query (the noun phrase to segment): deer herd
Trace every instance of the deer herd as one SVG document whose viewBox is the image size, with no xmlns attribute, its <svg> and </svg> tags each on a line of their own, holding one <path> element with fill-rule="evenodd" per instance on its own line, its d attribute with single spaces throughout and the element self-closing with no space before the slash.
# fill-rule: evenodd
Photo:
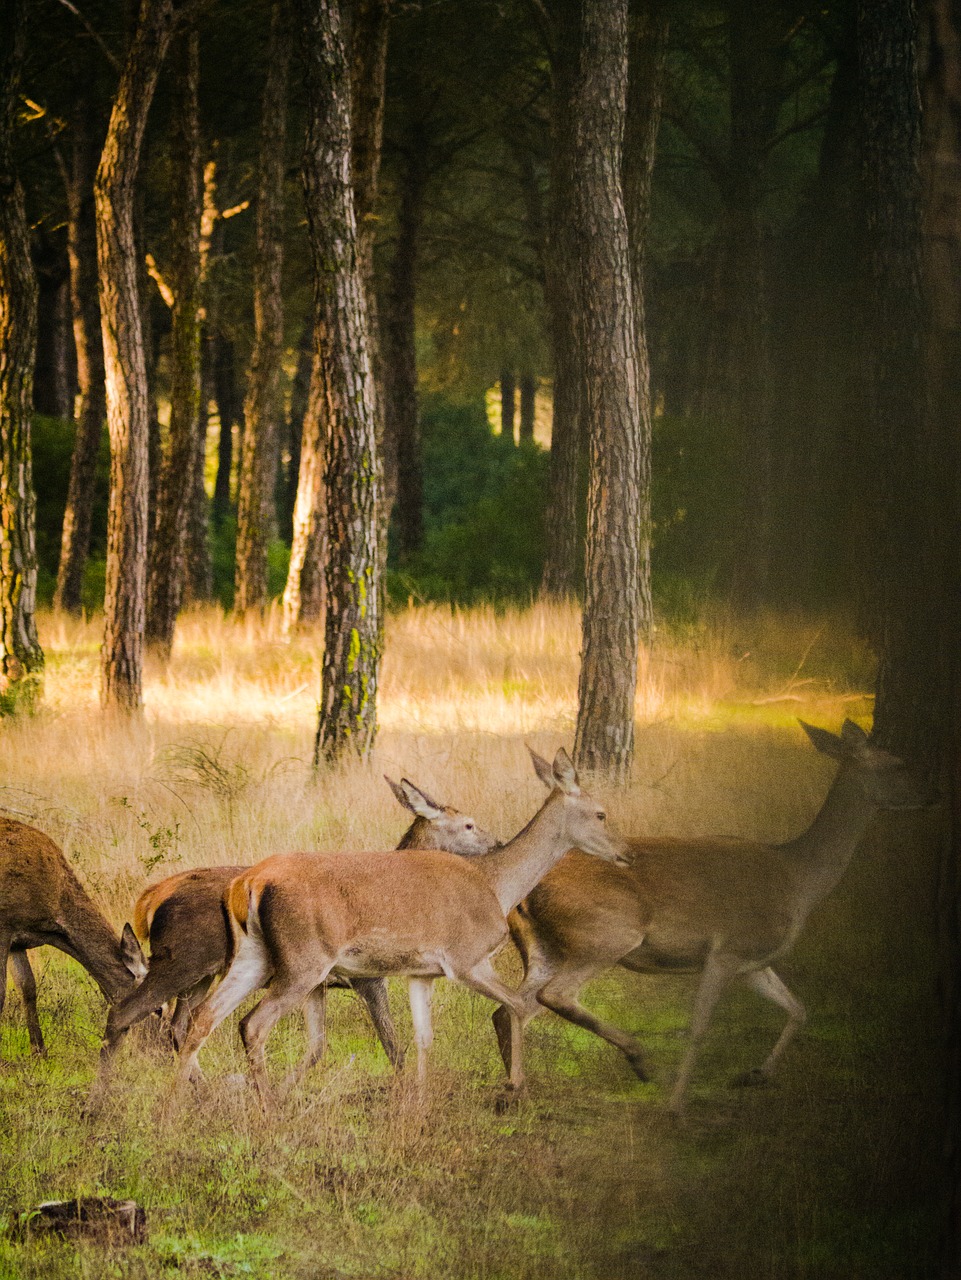
<svg viewBox="0 0 961 1280">
<path fill-rule="evenodd" d="M 814 906 L 835 886 L 878 810 L 922 807 L 929 799 L 907 764 L 873 744 L 856 724 L 846 720 L 839 735 L 802 723 L 815 748 L 838 762 L 835 778 L 811 826 L 781 845 L 725 838 L 617 837 L 608 830 L 604 808 L 585 791 L 564 749 L 549 763 L 532 752 L 536 773 L 549 791 L 541 808 L 514 838 L 502 845 L 471 818 L 437 802 L 406 780 L 390 786 L 414 820 L 394 852 L 283 853 L 253 865 L 192 869 L 146 888 L 119 939 L 49 836 L 24 823 L 0 817 L 0 976 L 9 965 L 22 999 L 33 1053 L 44 1053 L 29 949 L 56 946 L 88 969 L 110 1005 L 100 1063 L 87 1108 L 95 1108 L 109 1090 L 113 1060 L 129 1028 L 162 1010 L 179 1060 L 173 1098 L 200 1076 L 198 1056 L 208 1036 L 254 992 L 263 994 L 239 1025 L 252 1081 L 265 1111 L 274 1104 L 264 1056 L 267 1037 L 284 1014 L 304 1008 L 307 1052 L 285 1083 L 296 1083 L 324 1053 L 327 989 L 350 988 L 364 1001 L 387 1057 L 398 1071 L 405 1061 L 387 1001 L 386 978 L 406 977 L 420 1085 L 424 1085 L 432 1036 L 431 997 L 434 981 L 446 977 L 496 1002 L 493 1021 L 511 1092 L 524 1086 L 523 1033 L 529 1019 L 548 1009 L 618 1047 L 640 1079 L 648 1079 L 644 1048 L 635 1037 L 596 1016 L 578 1000 L 585 983 L 615 966 L 646 974 L 692 971 L 698 975 L 689 1037 L 668 1107 L 682 1114 L 698 1054 L 718 999 L 738 979 L 783 1009 L 788 1020 L 765 1061 L 740 1077 L 742 1084 L 765 1081 L 806 1016 L 804 1008 L 771 966 L 790 951 Z M 524 978 L 517 990 L 504 983 L 493 960 L 509 938 L 522 959 Z"/>
</svg>

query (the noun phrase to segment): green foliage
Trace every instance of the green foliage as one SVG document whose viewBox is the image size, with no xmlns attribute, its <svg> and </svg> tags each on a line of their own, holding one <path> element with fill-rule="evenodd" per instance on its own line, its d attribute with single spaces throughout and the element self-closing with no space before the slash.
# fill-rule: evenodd
<svg viewBox="0 0 961 1280">
<path fill-rule="evenodd" d="M 481 403 L 456 404 L 437 397 L 427 402 L 422 419 L 423 442 L 425 539 L 422 551 L 389 575 L 390 595 L 401 600 L 411 595 L 424 599 L 461 602 L 523 600 L 537 591 L 544 555 L 543 527 L 549 456 L 535 444 L 519 448 L 491 431 Z"/>
</svg>

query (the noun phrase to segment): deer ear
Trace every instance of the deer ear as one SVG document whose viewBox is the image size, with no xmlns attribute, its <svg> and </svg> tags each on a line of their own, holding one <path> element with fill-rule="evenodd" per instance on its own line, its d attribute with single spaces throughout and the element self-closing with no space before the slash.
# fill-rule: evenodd
<svg viewBox="0 0 961 1280">
<path fill-rule="evenodd" d="M 580 794 L 579 779 L 575 768 L 566 750 L 560 748 L 555 757 L 552 770 L 553 784 L 564 793 L 570 796 L 576 796 Z"/>
<path fill-rule="evenodd" d="M 444 809 L 405 778 L 401 780 L 400 786 L 406 799 L 408 808 L 417 815 L 429 820 L 435 820 L 441 816 Z"/>
<path fill-rule="evenodd" d="M 401 786 L 385 774 L 384 778 L 398 803 L 407 810 L 413 812 L 413 810 Z"/>
<path fill-rule="evenodd" d="M 140 944 L 132 927 L 128 922 L 124 926 L 121 936 L 121 955 L 125 966 L 135 978 L 142 978 L 147 973 L 147 963 Z"/>
<path fill-rule="evenodd" d="M 528 746 L 528 750 L 531 757 L 536 775 L 549 790 L 553 790 L 556 785 L 551 766 L 545 759 Z"/>
<path fill-rule="evenodd" d="M 840 737 L 824 729 L 799 720 L 800 725 L 804 729 L 815 748 L 821 753 L 836 759 L 842 759 L 846 754 L 845 745 Z"/>
</svg>

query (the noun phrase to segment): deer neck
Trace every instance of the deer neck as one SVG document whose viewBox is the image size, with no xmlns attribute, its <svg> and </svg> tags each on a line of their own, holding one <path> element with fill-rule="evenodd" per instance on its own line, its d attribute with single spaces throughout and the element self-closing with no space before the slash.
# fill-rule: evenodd
<svg viewBox="0 0 961 1280">
<path fill-rule="evenodd" d="M 878 805 L 867 796 L 857 778 L 842 764 L 819 812 L 808 829 L 784 847 L 791 854 L 801 870 L 806 899 L 813 905 L 831 891 L 844 875 L 857 848 L 878 810 Z"/>
<path fill-rule="evenodd" d="M 80 884 L 76 881 L 76 893 L 63 894 L 59 923 L 68 945 L 63 948 L 83 965 L 95 980 L 108 1001 L 112 1002 L 129 990 L 133 983 L 133 978 L 123 961 L 119 940 L 110 925 L 87 895 Z"/>
<path fill-rule="evenodd" d="M 562 794 L 555 791 L 521 832 L 501 848 L 472 859 L 471 864 L 484 876 L 498 900 L 505 916 L 519 904 L 572 846 L 568 837 Z"/>
</svg>

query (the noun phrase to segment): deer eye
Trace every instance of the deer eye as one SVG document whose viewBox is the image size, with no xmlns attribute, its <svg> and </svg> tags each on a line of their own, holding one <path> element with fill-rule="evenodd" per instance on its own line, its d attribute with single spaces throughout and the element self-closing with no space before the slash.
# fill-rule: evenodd
<svg viewBox="0 0 961 1280">
<path fill-rule="evenodd" d="M 606 818 L 606 812 L 599 810 L 596 815 L 599 820 L 603 822 Z"/>
<path fill-rule="evenodd" d="M 469 821 L 465 823 L 465 829 L 470 831 L 474 829 L 474 823 Z"/>
</svg>

